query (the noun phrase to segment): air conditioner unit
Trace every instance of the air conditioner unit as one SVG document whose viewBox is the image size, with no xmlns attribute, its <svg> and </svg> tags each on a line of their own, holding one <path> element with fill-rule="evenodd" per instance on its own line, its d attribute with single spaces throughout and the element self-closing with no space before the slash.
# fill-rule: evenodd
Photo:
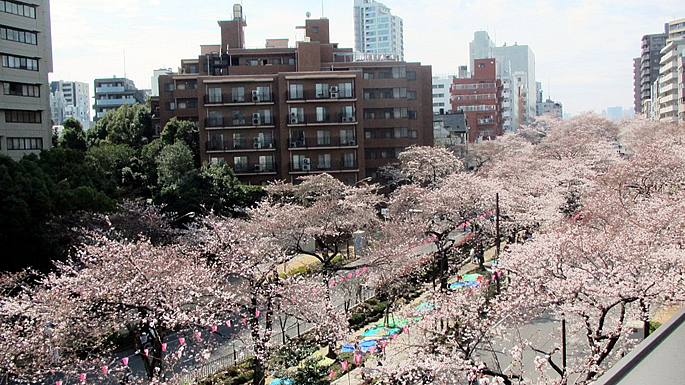
<svg viewBox="0 0 685 385">
<path fill-rule="evenodd" d="M 257 102 L 261 101 L 260 100 L 260 96 L 258 91 L 257 90 L 253 90 L 252 93 L 252 101 Z"/>
<path fill-rule="evenodd" d="M 348 143 L 349 146 L 355 146 L 356 144 L 356 142 L 354 140 L 350 140 Z"/>
<path fill-rule="evenodd" d="M 351 117 L 343 116 L 342 118 L 342 122 L 349 122 L 351 121 L 350 118 Z"/>
<path fill-rule="evenodd" d="M 332 93 L 338 93 L 339 91 L 339 90 L 338 86 L 332 86 L 329 88 L 329 92 Z"/>
<path fill-rule="evenodd" d="M 255 164 L 254 166 L 254 170 L 257 172 L 261 172 L 262 171 L 262 167 L 261 164 Z"/>
<path fill-rule="evenodd" d="M 331 92 L 330 94 L 330 98 L 332 99 L 336 99 L 339 98 L 339 93 L 337 92 Z"/>
<path fill-rule="evenodd" d="M 290 119 L 290 123 L 293 124 L 298 124 L 299 122 L 298 118 L 295 116 L 296 117 L 291 117 Z"/>
<path fill-rule="evenodd" d="M 302 170 L 305 171 L 309 171 L 311 170 L 311 166 L 308 164 L 303 164 L 302 166 Z"/>
<path fill-rule="evenodd" d="M 258 138 L 255 138 L 253 143 L 253 147 L 256 149 L 260 149 L 262 148 L 262 144 L 259 140 Z"/>
<path fill-rule="evenodd" d="M 293 148 L 297 147 L 297 142 L 290 142 L 289 145 L 290 148 Z"/>
<path fill-rule="evenodd" d="M 253 117 L 252 122 L 253 125 L 258 126 L 256 125 L 261 125 L 261 118 L 258 117 L 256 118 Z"/>
<path fill-rule="evenodd" d="M 309 166 L 310 164 L 311 166 L 311 159 L 309 158 L 303 158 L 302 161 L 303 165 Z"/>
</svg>

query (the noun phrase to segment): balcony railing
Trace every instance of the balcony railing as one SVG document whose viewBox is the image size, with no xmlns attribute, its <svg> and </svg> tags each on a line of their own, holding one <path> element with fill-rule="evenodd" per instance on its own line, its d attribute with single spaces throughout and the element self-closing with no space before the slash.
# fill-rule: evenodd
<svg viewBox="0 0 685 385">
<path fill-rule="evenodd" d="M 355 95 L 354 91 L 350 92 L 331 92 L 329 87 L 329 90 L 325 92 L 318 92 L 311 90 L 306 90 L 302 92 L 298 93 L 287 92 L 287 101 L 304 101 L 319 100 L 354 99 Z"/>
<path fill-rule="evenodd" d="M 310 164 L 305 164 L 301 162 L 296 166 L 292 163 L 289 164 L 289 172 L 294 173 L 319 172 L 331 172 L 352 171 L 356 171 L 358 168 L 358 163 L 356 160 L 352 162 L 348 162 L 342 161 L 319 164 L 316 159 L 311 159 Z"/>
<path fill-rule="evenodd" d="M 118 99 L 96 99 L 96 105 L 101 106 L 115 106 L 127 104 L 136 104 L 137 102 L 138 101 L 134 98 L 122 98 Z"/>
<path fill-rule="evenodd" d="M 205 104 L 222 104 L 226 105 L 230 104 L 259 103 L 266 103 L 273 102 L 274 98 L 274 94 L 270 92 L 266 93 L 237 95 L 235 98 L 232 94 L 208 95 L 204 95 L 204 100 Z"/>
<path fill-rule="evenodd" d="M 234 164 L 233 169 L 236 174 L 252 174 L 271 173 L 275 173 L 278 168 L 276 163 L 266 164 L 254 163 L 256 164 L 241 165 L 243 164 L 235 165 Z"/>
<path fill-rule="evenodd" d="M 241 117 L 233 119 L 223 118 L 209 118 L 205 119 L 205 127 L 208 128 L 238 127 L 255 126 L 266 126 L 274 124 L 271 117 L 266 118 L 261 116 L 258 118 L 251 117 L 249 118 L 245 117 Z"/>
<path fill-rule="evenodd" d="M 304 149 L 314 148 L 329 147 L 352 147 L 357 146 L 357 141 L 353 138 L 343 138 L 339 137 L 325 138 L 320 139 L 316 138 L 305 138 L 307 137 L 289 141 L 288 148 L 291 149 L 295 149 L 299 148 Z"/>
<path fill-rule="evenodd" d="M 356 118 L 354 115 L 340 114 L 333 114 L 329 113 L 324 115 L 312 114 L 303 114 L 305 115 L 294 114 L 296 115 L 290 114 L 285 117 L 287 123 L 292 125 L 297 124 L 306 124 L 329 123 L 352 123 L 356 122 Z"/>
<path fill-rule="evenodd" d="M 266 141 L 261 141 L 256 138 L 252 138 L 251 140 L 239 141 L 230 140 L 218 141 L 207 141 L 205 144 L 206 151 L 217 151 L 221 152 L 249 150 L 270 149 L 276 149 L 276 140 Z"/>
</svg>

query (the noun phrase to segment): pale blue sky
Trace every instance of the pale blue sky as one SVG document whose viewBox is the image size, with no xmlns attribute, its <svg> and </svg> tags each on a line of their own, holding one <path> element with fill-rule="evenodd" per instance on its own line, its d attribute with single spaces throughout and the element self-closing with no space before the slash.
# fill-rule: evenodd
<svg viewBox="0 0 685 385">
<path fill-rule="evenodd" d="M 640 54 L 641 35 L 663 32 L 665 22 L 685 16 L 685 6 L 681 0 L 646 2 L 642 0 L 437 0 L 429 1 L 387 0 L 382 2 L 404 20 L 405 59 L 432 66 L 433 74 L 454 73 L 459 65 L 469 64 L 469 44 L 476 30 L 486 30 L 497 43 L 529 45 L 536 56 L 536 78 L 543 83 L 545 95 L 563 104 L 565 112 L 574 113 L 591 110 L 600 111 L 612 106 L 633 107 L 632 59 Z M 126 54 L 126 74 L 140 88 L 149 88 L 152 71 L 159 68 L 178 68 L 181 59 L 198 57 L 200 44 L 219 44 L 221 35 L 216 20 L 231 20 L 232 0 L 203 0 L 198 2 L 185 0 L 51 0 L 54 71 L 49 78 L 88 82 L 91 86 L 94 78 L 124 76 L 124 50 Z M 303 25 L 308 10 L 314 19 L 322 16 L 322 2 L 318 0 L 246 0 L 242 1 L 247 20 L 246 41 L 247 47 L 263 47 L 267 38 L 289 38 L 292 47 L 302 33 L 296 26 Z M 341 47 L 353 47 L 353 0 L 323 0 L 323 13 L 330 21 L 332 42 L 339 42 Z"/>
</svg>

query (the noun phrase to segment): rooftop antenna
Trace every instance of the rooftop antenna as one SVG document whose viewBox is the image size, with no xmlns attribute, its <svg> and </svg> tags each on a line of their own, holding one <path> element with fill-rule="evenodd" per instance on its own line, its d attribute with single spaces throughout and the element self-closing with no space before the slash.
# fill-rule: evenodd
<svg viewBox="0 0 685 385">
<path fill-rule="evenodd" d="M 324 7 L 324 0 L 321 0 L 322 14 L 322 16 L 320 17 L 325 18 Z"/>
<path fill-rule="evenodd" d="M 306 17 L 308 20 L 311 16 L 311 12 L 307 11 L 306 13 Z"/>
<path fill-rule="evenodd" d="M 124 72 L 124 78 L 127 78 L 126 67 L 126 56 L 125 49 L 123 50 L 124 58 L 123 56 Z"/>
</svg>

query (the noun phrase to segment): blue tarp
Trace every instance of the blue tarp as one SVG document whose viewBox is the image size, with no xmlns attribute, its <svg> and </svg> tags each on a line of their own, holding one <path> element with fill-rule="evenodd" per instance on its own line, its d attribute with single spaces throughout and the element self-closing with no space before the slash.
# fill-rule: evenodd
<svg viewBox="0 0 685 385">
<path fill-rule="evenodd" d="M 343 345 L 341 350 L 343 351 L 341 352 L 353 352 L 355 348 L 353 344 L 345 344 L 347 345 Z"/>
<path fill-rule="evenodd" d="M 290 380 L 286 379 L 287 380 L 279 379 L 275 379 L 268 384 L 271 385 L 292 385 L 294 381 Z"/>
<path fill-rule="evenodd" d="M 383 327 L 379 328 L 370 328 L 365 331 L 362 335 L 362 336 L 367 337 L 383 337 L 392 335 L 397 333 L 401 330 L 398 328 L 386 328 Z"/>
<path fill-rule="evenodd" d="M 457 282 L 450 284 L 449 288 L 454 289 L 468 287 L 474 287 L 479 285 L 479 282 L 477 281 L 468 281 L 464 282 Z"/>
</svg>

